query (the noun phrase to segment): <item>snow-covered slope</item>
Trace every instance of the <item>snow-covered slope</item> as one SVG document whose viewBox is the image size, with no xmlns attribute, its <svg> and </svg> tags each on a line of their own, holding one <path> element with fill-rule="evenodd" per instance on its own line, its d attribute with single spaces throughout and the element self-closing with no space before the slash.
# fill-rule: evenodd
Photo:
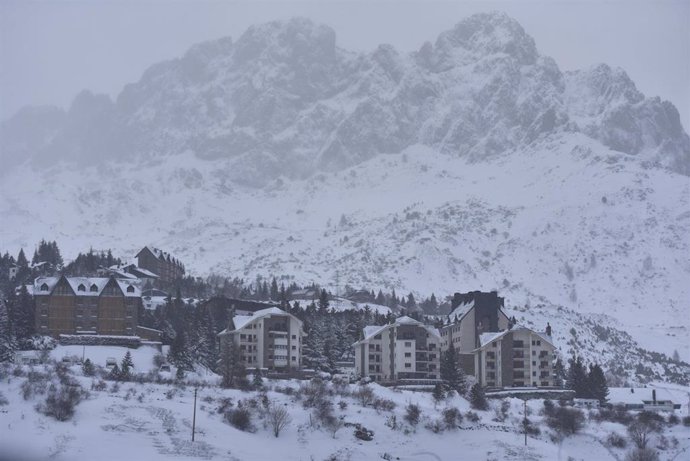
<svg viewBox="0 0 690 461">
<path fill-rule="evenodd" d="M 301 19 L 253 27 L 235 42 L 225 39 L 194 46 L 183 58 L 151 67 L 138 83 L 127 86 L 116 102 L 84 92 L 68 111 L 28 109 L 3 125 L 0 211 L 3 221 L 2 246 L 14 252 L 43 238 L 57 239 L 67 258 L 91 246 L 131 255 L 146 243 L 167 249 L 198 274 L 211 270 L 252 279 L 256 275 L 292 275 L 300 282 L 385 288 L 442 296 L 457 291 L 499 289 L 510 309 L 543 303 L 557 316 L 558 306 L 585 314 L 605 314 L 644 347 L 690 358 L 688 307 L 690 296 L 690 143 L 671 104 L 641 95 L 624 72 L 603 66 L 563 75 L 551 59 L 538 55 L 534 42 L 515 21 L 501 14 L 475 15 L 407 57 L 384 45 L 369 54 L 355 54 L 336 48 L 333 30 Z"/>
</svg>

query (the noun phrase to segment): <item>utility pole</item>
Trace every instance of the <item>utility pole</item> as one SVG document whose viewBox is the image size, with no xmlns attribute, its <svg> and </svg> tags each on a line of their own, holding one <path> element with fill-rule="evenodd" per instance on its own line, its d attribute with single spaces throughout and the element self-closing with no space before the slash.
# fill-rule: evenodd
<svg viewBox="0 0 690 461">
<path fill-rule="evenodd" d="M 524 416 L 523 423 L 525 442 L 525 446 L 527 446 L 527 413 L 526 398 L 524 401 L 524 412 L 523 410 Z"/>
<path fill-rule="evenodd" d="M 194 393 L 194 404 L 193 415 L 192 434 L 192 441 L 196 440 L 195 439 L 195 427 L 196 407 L 197 393 L 197 389 L 195 386 Z"/>
</svg>

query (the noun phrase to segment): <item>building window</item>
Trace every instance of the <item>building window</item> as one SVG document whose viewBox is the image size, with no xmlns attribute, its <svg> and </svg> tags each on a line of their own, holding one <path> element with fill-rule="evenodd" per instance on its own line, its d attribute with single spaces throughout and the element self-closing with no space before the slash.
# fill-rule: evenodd
<svg viewBox="0 0 690 461">
<path fill-rule="evenodd" d="M 294 363 L 296 361 L 296 357 L 295 356 L 291 356 L 293 357 L 291 358 Z"/>
<path fill-rule="evenodd" d="M 130 284 L 127 288 L 127 292 L 130 293 L 134 293 L 135 290 L 133 286 L 131 285 Z"/>
<path fill-rule="evenodd" d="M 532 361 L 532 366 L 536 366 L 536 361 Z"/>
<path fill-rule="evenodd" d="M 48 285 L 45 283 L 44 282 L 41 286 L 41 291 L 48 291 L 49 289 Z"/>
<path fill-rule="evenodd" d="M 90 287 L 90 292 L 97 292 L 98 290 L 98 288 L 96 284 L 92 284 Z"/>
<path fill-rule="evenodd" d="M 536 377 L 536 371 L 533 371 L 532 374 L 533 377 Z"/>
<path fill-rule="evenodd" d="M 83 292 L 85 292 L 86 288 L 84 284 L 79 284 L 78 289 L 78 291 Z"/>
<path fill-rule="evenodd" d="M 294 344 L 292 347 L 292 350 L 296 350 L 296 346 Z"/>
<path fill-rule="evenodd" d="M 536 341 L 536 342 L 539 347 L 541 345 L 541 341 L 539 340 Z"/>
<path fill-rule="evenodd" d="M 404 366 L 406 368 L 411 368 L 411 363 L 405 363 Z"/>
<path fill-rule="evenodd" d="M 411 357 L 411 353 L 410 352 L 406 352 L 405 355 L 406 358 Z"/>
<path fill-rule="evenodd" d="M 535 356 L 536 356 L 536 351 L 534 350 L 532 350 L 532 355 Z"/>
<path fill-rule="evenodd" d="M 292 335 L 292 339 L 295 340 L 296 340 L 296 335 Z"/>
<path fill-rule="evenodd" d="M 406 347 L 411 347 L 412 343 L 410 342 L 405 342 L 404 345 Z"/>
</svg>

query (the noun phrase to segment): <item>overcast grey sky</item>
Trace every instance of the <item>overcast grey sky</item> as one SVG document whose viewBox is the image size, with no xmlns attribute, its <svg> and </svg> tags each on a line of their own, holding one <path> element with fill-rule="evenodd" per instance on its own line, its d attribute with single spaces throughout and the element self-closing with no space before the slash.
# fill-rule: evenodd
<svg viewBox="0 0 690 461">
<path fill-rule="evenodd" d="M 335 28 L 339 47 L 356 50 L 370 50 L 380 43 L 389 43 L 404 51 L 415 50 L 465 17 L 480 11 L 501 10 L 516 18 L 535 39 L 540 53 L 552 56 L 563 70 L 581 68 L 602 62 L 625 69 L 643 93 L 672 101 L 679 110 L 686 132 L 690 126 L 690 0 L 632 1 L 571 1 L 553 0 L 496 2 L 492 1 L 320 1 L 316 2 L 264 1 L 145 0 L 141 1 L 92 0 L 50 1 L 0 0 L 0 120 L 8 118 L 24 105 L 54 104 L 67 108 L 73 98 L 82 88 L 109 94 L 114 98 L 126 83 L 137 81 L 147 67 L 156 62 L 180 56 L 195 42 L 227 36 L 238 37 L 250 24 L 304 15 Z"/>
</svg>

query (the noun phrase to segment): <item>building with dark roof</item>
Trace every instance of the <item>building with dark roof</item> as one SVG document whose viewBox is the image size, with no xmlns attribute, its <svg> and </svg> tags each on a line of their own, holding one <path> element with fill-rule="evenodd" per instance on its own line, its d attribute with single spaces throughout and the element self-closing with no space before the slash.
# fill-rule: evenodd
<svg viewBox="0 0 690 461">
<path fill-rule="evenodd" d="M 168 253 L 150 246 L 146 246 L 136 255 L 138 268 L 143 269 L 152 273 L 159 277 L 160 281 L 165 284 L 169 284 L 184 276 L 185 272 L 185 267 L 180 261 L 173 257 Z"/>
<path fill-rule="evenodd" d="M 141 293 L 139 287 L 131 280 L 127 279 L 59 276 L 61 277 L 40 277 L 35 280 L 33 290 L 36 305 L 35 314 L 36 331 L 40 334 L 57 337 L 62 334 L 71 335 L 75 334 L 133 336 L 137 334 L 138 312 L 141 305 Z"/>
</svg>

